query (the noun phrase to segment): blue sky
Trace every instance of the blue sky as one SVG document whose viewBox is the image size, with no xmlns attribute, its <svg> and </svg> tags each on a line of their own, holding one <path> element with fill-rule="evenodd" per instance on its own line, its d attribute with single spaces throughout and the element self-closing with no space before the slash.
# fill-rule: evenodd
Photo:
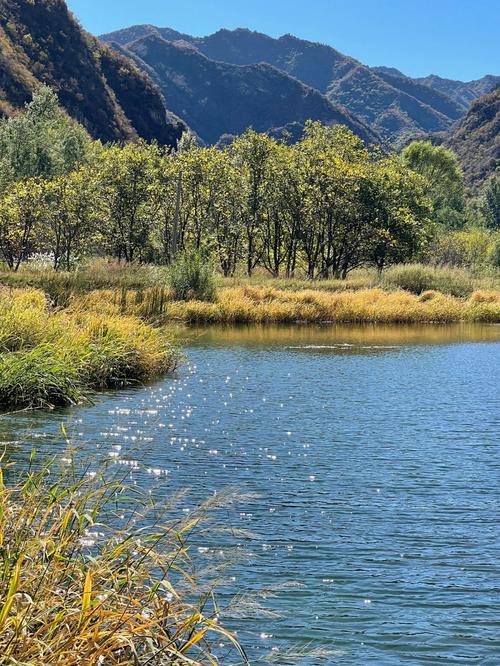
<svg viewBox="0 0 500 666">
<path fill-rule="evenodd" d="M 97 34 L 140 23 L 151 23 L 195 35 L 206 35 L 220 28 L 245 27 L 275 36 L 291 33 L 303 38 L 327 43 L 369 65 L 395 66 L 412 77 L 435 73 L 445 77 L 467 80 L 479 77 L 487 73 L 500 74 L 500 0 L 190 0 L 68 0 L 68 4 L 86 29 Z"/>
</svg>

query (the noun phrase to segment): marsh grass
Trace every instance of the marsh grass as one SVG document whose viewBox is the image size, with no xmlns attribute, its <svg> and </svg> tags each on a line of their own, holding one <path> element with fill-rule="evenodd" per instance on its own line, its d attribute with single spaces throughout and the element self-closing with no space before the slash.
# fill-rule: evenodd
<svg viewBox="0 0 500 666">
<path fill-rule="evenodd" d="M 216 302 L 188 301 L 174 301 L 168 291 L 164 294 L 161 310 L 154 313 L 153 319 L 157 322 L 177 321 L 194 324 L 299 323 L 406 323 L 500 322 L 500 291 L 483 289 L 474 292 L 467 298 L 453 297 L 434 290 L 427 290 L 418 295 L 403 290 L 387 291 L 380 288 L 352 291 L 333 292 L 314 290 L 289 291 L 268 287 L 243 286 L 218 289 Z M 152 316 L 151 302 L 159 300 L 148 290 L 143 290 L 138 299 L 136 291 L 120 294 L 112 291 L 94 292 L 74 299 L 73 306 L 106 312 L 110 314 L 129 313 L 137 317 Z"/>
<path fill-rule="evenodd" d="M 22 266 L 18 272 L 13 272 L 6 270 L 0 270 L 0 284 L 14 288 L 33 288 L 40 289 L 46 293 L 55 306 L 65 306 L 73 294 L 82 294 L 90 291 L 103 289 L 124 290 L 138 290 L 153 287 L 157 285 L 167 285 L 168 279 L 168 271 L 166 267 L 150 265 L 132 264 L 105 259 L 95 258 L 84 263 L 75 271 L 55 271 L 51 268 L 43 268 L 27 264 Z"/>
<path fill-rule="evenodd" d="M 289 291 L 268 287 L 245 287 L 221 288 L 214 303 L 195 301 L 167 301 L 161 316 L 164 321 L 178 321 L 195 324 L 223 324 L 268 323 L 278 324 L 303 323 L 447 323 L 463 321 L 472 322 L 500 322 L 500 291 L 484 290 L 475 292 L 468 298 L 458 298 L 429 290 L 417 296 L 404 290 L 388 291 L 379 288 L 355 291 L 334 292 L 311 290 Z M 112 294 L 96 292 L 85 297 L 92 302 L 92 307 L 97 308 L 100 301 L 103 305 L 112 302 Z M 143 295 L 142 303 L 137 306 L 133 293 L 128 295 L 126 309 L 135 314 L 140 314 L 142 304 L 147 301 L 147 294 Z"/>
<path fill-rule="evenodd" d="M 39 466 L 33 455 L 27 470 L 18 474 L 8 465 L 0 473 L 0 665 L 47 666 L 75 666 L 108 664 L 113 666 L 218 665 L 212 645 L 224 642 L 226 654 L 232 650 L 239 663 L 247 663 L 245 655 L 235 638 L 219 623 L 217 606 L 212 594 L 197 593 L 196 575 L 189 554 L 189 541 L 193 531 L 199 529 L 206 517 L 206 506 L 178 519 L 166 517 L 164 508 L 155 507 L 151 496 L 109 477 L 105 470 L 99 473 L 78 469 L 68 458 L 66 468 L 53 463 Z"/>
<path fill-rule="evenodd" d="M 177 262 L 171 267 L 127 263 L 104 259 L 93 259 L 71 272 L 57 272 L 49 268 L 39 268 L 27 264 L 16 273 L 0 269 L 0 284 L 11 287 L 28 287 L 43 290 L 55 306 L 66 306 L 74 296 L 81 296 L 94 291 L 110 291 L 127 300 L 130 291 L 138 301 L 143 300 L 143 312 L 151 317 L 163 314 L 170 300 L 197 300 L 216 301 L 218 290 L 248 287 L 260 289 L 269 288 L 282 291 L 304 291 L 339 292 L 364 291 L 381 287 L 387 291 L 404 290 L 417 295 L 430 290 L 459 297 L 466 297 L 479 290 L 500 290 L 500 272 L 493 270 L 488 274 L 477 275 L 467 269 L 426 264 L 403 264 L 390 267 L 381 273 L 371 268 L 360 268 L 350 273 L 346 280 L 332 279 L 311 280 L 300 277 L 272 277 L 263 269 L 256 270 L 252 277 L 238 273 L 234 278 L 215 277 L 210 266 L 197 255 L 180 255 Z"/>
<path fill-rule="evenodd" d="M 0 290 L 0 409 L 41 408 L 74 404 L 85 400 L 93 390 L 120 387 L 147 381 L 174 369 L 178 356 L 171 334 L 164 328 L 155 328 L 133 315 L 125 315 L 96 303 L 93 310 L 81 302 L 63 310 L 51 308 L 43 292 L 35 290 L 5 290 Z"/>
</svg>

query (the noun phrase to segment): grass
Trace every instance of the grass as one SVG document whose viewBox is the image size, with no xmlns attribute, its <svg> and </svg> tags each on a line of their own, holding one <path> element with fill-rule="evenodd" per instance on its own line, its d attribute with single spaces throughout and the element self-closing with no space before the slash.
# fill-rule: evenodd
<svg viewBox="0 0 500 666">
<path fill-rule="evenodd" d="M 11 290 L 3 288 L 0 292 L 0 409 L 43 408 L 73 404 L 84 401 L 95 390 L 124 386 L 147 381 L 173 369 L 177 361 L 177 353 L 167 330 L 155 328 L 136 317 L 77 306 L 64 310 L 51 308 L 43 292 L 36 290 Z"/>
<path fill-rule="evenodd" d="M 141 292 L 154 289 L 158 295 L 162 294 L 170 298 L 176 294 L 176 300 L 213 300 L 214 288 L 253 287 L 262 288 L 267 287 L 288 291 L 314 290 L 331 292 L 362 291 L 379 287 L 389 291 L 402 289 L 418 294 L 429 289 L 460 297 L 469 296 L 476 290 L 500 290 L 500 272 L 492 270 L 490 275 L 479 276 L 464 268 L 438 267 L 425 264 L 403 264 L 388 268 L 381 275 L 374 269 L 366 268 L 354 270 L 346 280 L 331 279 L 319 280 L 310 280 L 299 276 L 291 278 L 275 278 L 258 268 L 250 279 L 245 273 L 232 278 L 217 277 L 215 285 L 209 266 L 196 256 L 182 255 L 173 267 L 121 263 L 114 260 L 93 259 L 71 272 L 57 272 L 38 264 L 24 264 L 17 273 L 0 269 L 0 284 L 15 288 L 27 287 L 42 289 L 55 305 L 66 305 L 72 296 L 100 290 Z"/>
<path fill-rule="evenodd" d="M 479 288 L 486 287 L 494 288 L 499 286 L 497 281 L 493 279 L 473 277 L 469 271 L 460 268 L 436 267 L 420 264 L 407 264 L 392 267 L 386 270 L 382 277 L 382 285 L 389 289 L 402 289 L 418 295 L 431 290 L 454 296 L 461 297 L 469 296 Z"/>
<path fill-rule="evenodd" d="M 388 291 L 378 288 L 354 291 L 333 292 L 316 290 L 305 290 L 291 291 L 268 287 L 243 286 L 219 289 L 216 302 L 188 301 L 173 301 L 167 291 L 160 300 L 154 290 L 120 293 L 109 291 L 98 291 L 73 299 L 74 306 L 106 311 L 111 315 L 127 312 L 139 316 L 152 316 L 157 321 L 177 321 L 192 324 L 233 324 L 252 323 L 287 324 L 299 322 L 310 323 L 378 323 L 391 324 L 473 322 L 500 322 L 500 291 L 488 290 L 477 290 L 466 298 L 459 298 L 428 290 L 417 296 L 404 290 Z M 161 309 L 153 313 L 152 303 L 161 304 Z"/>
<path fill-rule="evenodd" d="M 173 300 L 189 300 L 214 301 L 216 296 L 216 281 L 214 272 L 211 264 L 203 260 L 202 256 L 198 252 L 184 253 L 177 257 L 170 267 L 168 280 Z"/>
<path fill-rule="evenodd" d="M 168 268 L 150 265 L 128 264 L 114 260 L 100 259 L 92 259 L 74 271 L 55 271 L 49 267 L 41 265 L 23 265 L 17 273 L 6 270 L 0 270 L 0 284 L 14 288 L 34 288 L 43 290 L 49 297 L 54 305 L 65 306 L 72 294 L 80 294 L 99 289 L 134 290 L 152 287 L 156 285 L 168 283 Z"/>
<path fill-rule="evenodd" d="M 178 519 L 167 520 L 164 507 L 153 507 L 151 496 L 93 472 L 76 470 L 72 463 L 61 469 L 53 463 L 39 467 L 36 459 L 32 457 L 28 471 L 15 475 L 12 469 L 0 470 L 0 544 L 2 563 L 0 570 L 0 665 L 47 666 L 113 665 L 118 666 L 205 666 L 218 664 L 212 646 L 222 641 L 238 655 L 239 663 L 248 663 L 235 638 L 218 622 L 218 609 L 211 594 L 198 593 L 188 542 L 193 529 L 198 529 L 205 517 L 206 506 Z M 153 514 L 153 520 L 145 520 L 145 513 Z"/>
<path fill-rule="evenodd" d="M 191 323 L 207 322 L 216 323 L 277 323 L 312 322 L 359 323 L 363 322 L 380 323 L 441 323 L 463 321 L 500 322 L 500 292 L 487 291 L 475 292 L 467 299 L 461 299 L 432 291 L 427 291 L 417 296 L 401 290 L 392 292 L 376 289 L 333 293 L 309 290 L 292 292 L 269 288 L 241 287 L 221 290 L 217 303 L 211 304 L 198 302 L 174 303 L 168 309 L 168 317 Z"/>
</svg>

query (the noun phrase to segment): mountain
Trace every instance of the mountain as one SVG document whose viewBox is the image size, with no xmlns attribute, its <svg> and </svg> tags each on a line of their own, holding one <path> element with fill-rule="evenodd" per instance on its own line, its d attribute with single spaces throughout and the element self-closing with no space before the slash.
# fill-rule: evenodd
<svg viewBox="0 0 500 666">
<path fill-rule="evenodd" d="M 433 75 L 414 80 L 444 94 L 458 103 L 463 109 L 465 114 L 473 101 L 479 97 L 491 92 L 494 88 L 500 84 L 500 76 L 486 75 L 480 79 L 467 82 L 452 80 Z"/>
<path fill-rule="evenodd" d="M 234 65 L 211 59 L 204 55 L 192 44 L 183 40 L 169 42 L 154 30 L 145 36 L 117 48 L 131 56 L 140 67 L 154 80 L 168 101 L 169 108 L 189 125 L 205 143 L 217 143 L 222 136 L 239 134 L 251 126 L 257 131 L 276 131 L 288 125 L 303 125 L 307 119 L 319 120 L 327 124 L 341 123 L 349 127 L 368 143 L 379 143 L 380 139 L 375 132 L 345 109 L 331 102 L 319 92 L 267 63 L 248 65 Z M 142 33 L 135 31 L 134 36 Z"/>
<path fill-rule="evenodd" d="M 43 83 L 52 87 L 58 95 L 61 104 L 68 114 L 83 124 L 91 135 L 104 141 L 120 141 L 140 137 L 173 146 L 182 132 L 183 126 L 179 120 L 167 112 L 162 96 L 150 79 L 130 59 L 106 46 L 82 30 L 68 10 L 64 0 L 0 0 L 0 113 L 8 115 L 31 99 L 33 91 Z"/>
<path fill-rule="evenodd" d="M 285 35 L 276 39 L 261 33 L 243 29 L 219 31 L 209 36 L 197 38 L 166 28 L 144 25 L 118 31 L 101 37 L 104 42 L 112 42 L 125 46 L 150 34 L 171 42 L 181 41 L 189 44 L 211 60 L 242 66 L 263 63 L 268 63 L 322 93 L 332 102 L 342 105 L 391 142 L 401 144 L 410 138 L 434 132 L 448 131 L 466 112 L 471 100 L 494 86 L 495 77 L 486 77 L 479 82 L 451 82 L 441 90 L 435 81 L 411 79 L 394 68 L 371 68 L 329 46 L 300 39 L 291 35 Z"/>
<path fill-rule="evenodd" d="M 457 154 L 463 167 L 466 183 L 474 190 L 494 171 L 500 167 L 500 86 L 493 91 L 475 101 L 466 116 L 445 140 L 445 144 Z"/>
</svg>

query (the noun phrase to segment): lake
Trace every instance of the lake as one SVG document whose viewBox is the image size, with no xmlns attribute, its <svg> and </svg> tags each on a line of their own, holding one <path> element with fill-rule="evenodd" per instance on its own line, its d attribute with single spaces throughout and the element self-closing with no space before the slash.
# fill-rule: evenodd
<svg viewBox="0 0 500 666">
<path fill-rule="evenodd" d="M 208 537 L 192 546 L 197 558 L 224 561 L 239 543 L 242 559 L 229 564 L 221 598 L 271 589 L 259 599 L 269 612 L 254 612 L 244 606 L 225 620 L 247 649 L 253 665 L 292 663 L 294 654 L 317 649 L 302 659 L 302 664 L 499 664 L 500 508 L 500 326 L 465 325 L 444 327 L 265 327 L 192 329 L 187 335 L 186 360 L 176 375 L 148 387 L 99 395 L 93 406 L 57 412 L 5 416 L 0 419 L 0 437 L 14 460 L 24 461 L 32 445 L 51 454 L 64 455 L 60 427 L 63 422 L 84 455 L 107 457 L 127 467 L 133 480 L 162 497 L 186 487 L 192 490 L 182 501 L 184 511 L 215 492 L 232 486 L 246 495 L 239 505 L 220 512 L 220 521 L 236 528 L 233 534 Z"/>
</svg>

